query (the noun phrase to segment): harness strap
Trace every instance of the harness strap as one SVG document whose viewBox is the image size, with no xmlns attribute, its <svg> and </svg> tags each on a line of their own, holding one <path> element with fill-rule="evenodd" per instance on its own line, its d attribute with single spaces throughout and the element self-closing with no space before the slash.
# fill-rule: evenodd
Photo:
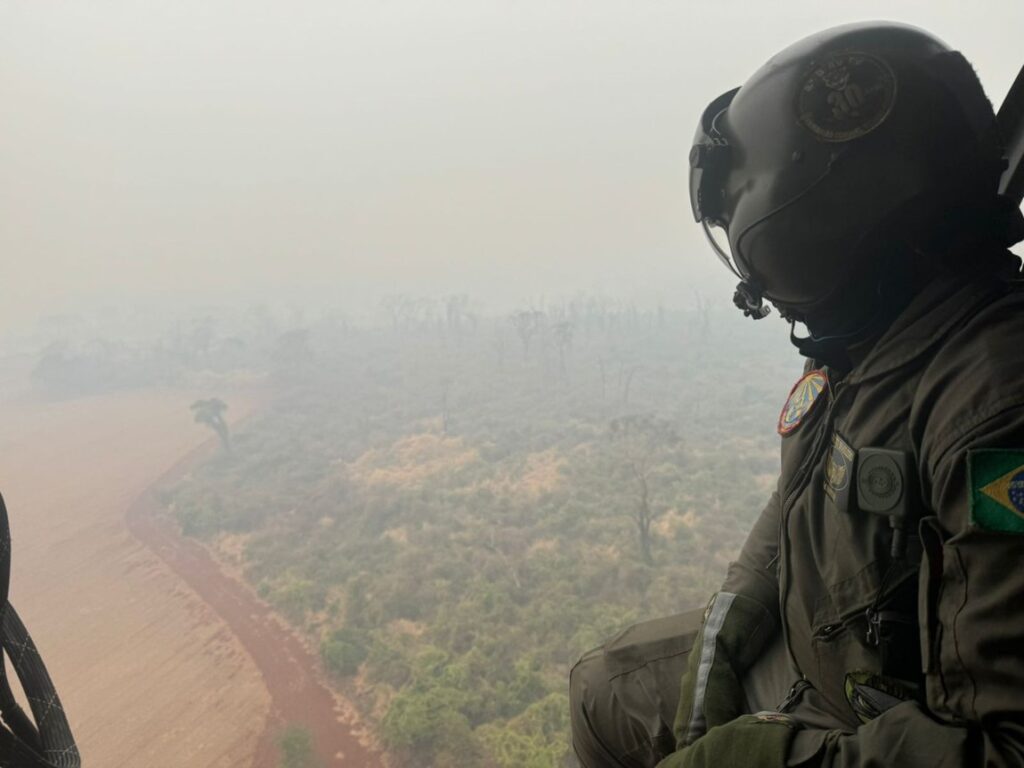
<svg viewBox="0 0 1024 768">
<path fill-rule="evenodd" d="M 0 716 L 3 722 L 0 726 L 0 768 L 81 768 L 81 759 L 61 703 L 43 662 L 27 630 L 9 600 L 11 541 L 7 509 L 0 495 Z M 32 714 L 31 719 L 17 703 L 10 685 L 4 655 L 10 659 Z"/>
</svg>

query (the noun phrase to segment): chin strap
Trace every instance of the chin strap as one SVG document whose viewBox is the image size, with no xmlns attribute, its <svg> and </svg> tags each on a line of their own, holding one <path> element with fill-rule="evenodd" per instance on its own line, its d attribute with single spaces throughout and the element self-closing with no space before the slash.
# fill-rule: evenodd
<svg viewBox="0 0 1024 768">
<path fill-rule="evenodd" d="M 750 317 L 755 320 L 762 319 L 771 313 L 770 307 L 765 306 L 762 294 L 759 288 L 745 279 L 739 283 L 733 297 L 735 306 L 743 312 L 744 316 Z"/>
<path fill-rule="evenodd" d="M 784 312 L 784 317 L 790 321 L 790 341 L 799 351 L 802 356 L 822 361 L 832 367 L 842 370 L 848 370 L 850 366 L 850 357 L 848 351 L 850 347 L 870 337 L 884 322 L 892 314 L 885 311 L 886 303 L 883 297 L 882 286 L 878 285 L 875 294 L 875 299 L 866 313 L 862 316 L 863 320 L 850 330 L 839 331 L 824 335 L 816 335 L 812 328 L 808 326 L 809 335 L 805 337 L 797 336 L 795 326 L 798 319 L 791 314 Z"/>
<path fill-rule="evenodd" d="M 843 371 L 850 370 L 850 360 L 847 350 L 850 343 L 845 336 L 836 336 L 817 338 L 812 334 L 805 337 L 797 336 L 795 328 L 796 320 L 790 319 L 790 340 L 802 356 L 824 363 L 831 368 Z"/>
</svg>

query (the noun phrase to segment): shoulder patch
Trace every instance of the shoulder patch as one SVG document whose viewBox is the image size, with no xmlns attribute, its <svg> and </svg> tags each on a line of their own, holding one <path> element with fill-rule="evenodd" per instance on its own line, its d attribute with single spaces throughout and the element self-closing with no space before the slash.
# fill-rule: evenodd
<svg viewBox="0 0 1024 768">
<path fill-rule="evenodd" d="M 984 449 L 968 451 L 968 480 L 970 488 L 970 523 L 976 527 L 990 531 L 1024 534 L 1024 450 L 1006 450 Z"/>
<path fill-rule="evenodd" d="M 813 370 L 804 375 L 794 386 L 779 416 L 777 431 L 779 435 L 783 436 L 787 435 L 797 428 L 806 415 L 811 411 L 826 387 L 827 381 L 826 375 L 823 370 Z"/>
</svg>

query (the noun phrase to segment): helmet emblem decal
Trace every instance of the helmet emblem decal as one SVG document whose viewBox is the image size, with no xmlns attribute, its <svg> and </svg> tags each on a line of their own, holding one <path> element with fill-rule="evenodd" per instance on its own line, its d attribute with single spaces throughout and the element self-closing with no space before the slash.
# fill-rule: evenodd
<svg viewBox="0 0 1024 768">
<path fill-rule="evenodd" d="M 777 431 L 782 436 L 787 435 L 797 428 L 806 415 L 810 413 L 826 387 L 827 381 L 826 374 L 821 370 L 813 370 L 801 378 L 792 389 L 784 407 L 780 413 Z"/>
<path fill-rule="evenodd" d="M 891 68 L 880 58 L 863 53 L 847 51 L 830 55 L 813 63 L 806 75 L 797 97 L 797 109 L 799 122 L 821 140 L 829 142 L 845 142 L 866 135 L 883 123 L 891 112 L 896 97 L 897 83 Z"/>
</svg>

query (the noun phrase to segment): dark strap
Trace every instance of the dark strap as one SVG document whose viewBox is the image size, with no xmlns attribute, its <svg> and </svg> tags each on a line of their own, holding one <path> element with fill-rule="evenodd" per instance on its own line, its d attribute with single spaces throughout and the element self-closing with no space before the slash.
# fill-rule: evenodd
<svg viewBox="0 0 1024 768">
<path fill-rule="evenodd" d="M 0 649 L 0 716 L 4 722 L 0 726 L 0 768 L 80 768 L 81 760 L 61 703 L 41 658 L 27 630 L 9 601 L 11 539 L 7 511 L 0 495 Z M 31 719 L 17 703 L 10 685 L 4 655 L 9 658 L 32 712 Z"/>
</svg>

